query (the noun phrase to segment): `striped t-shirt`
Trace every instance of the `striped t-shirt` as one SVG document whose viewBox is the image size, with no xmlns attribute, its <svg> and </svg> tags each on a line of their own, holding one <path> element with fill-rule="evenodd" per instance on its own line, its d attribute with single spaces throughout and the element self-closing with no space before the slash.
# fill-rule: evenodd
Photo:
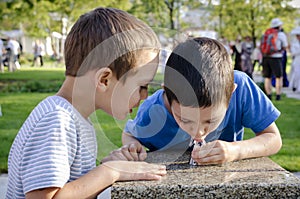
<svg viewBox="0 0 300 199">
<path fill-rule="evenodd" d="M 68 101 L 61 97 L 57 96 L 51 96 L 42 101 L 31 113 L 21 128 L 14 141 L 10 150 L 8 161 L 8 188 L 6 198 L 25 198 L 25 193 L 33 190 L 50 187 L 63 187 L 66 183 L 74 180 L 85 174 L 96 166 L 96 158 L 97 148 L 95 132 L 92 124 L 87 120 L 83 118 L 80 114 Z"/>
</svg>

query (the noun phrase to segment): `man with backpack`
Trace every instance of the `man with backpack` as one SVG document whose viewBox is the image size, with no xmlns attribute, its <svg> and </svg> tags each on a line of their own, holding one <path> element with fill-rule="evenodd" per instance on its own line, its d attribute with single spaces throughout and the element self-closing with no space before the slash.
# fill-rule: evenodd
<svg viewBox="0 0 300 199">
<path fill-rule="evenodd" d="M 285 34 L 281 30 L 283 23 L 279 18 L 275 18 L 271 21 L 271 25 L 269 29 L 267 29 L 261 39 L 261 44 L 260 48 L 263 55 L 263 59 L 262 63 L 263 69 L 263 75 L 265 79 L 264 83 L 265 91 L 270 100 L 272 97 L 272 81 L 271 79 L 272 75 L 275 75 L 276 100 L 281 100 L 282 78 L 283 74 L 282 65 L 282 59 L 283 55 L 282 51 L 286 49 L 288 45 L 287 38 Z"/>
</svg>

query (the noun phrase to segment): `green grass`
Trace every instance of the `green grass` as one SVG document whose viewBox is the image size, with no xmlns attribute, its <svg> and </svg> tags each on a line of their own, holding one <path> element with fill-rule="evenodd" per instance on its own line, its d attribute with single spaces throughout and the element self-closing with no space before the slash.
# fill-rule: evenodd
<svg viewBox="0 0 300 199">
<path fill-rule="evenodd" d="M 0 172 L 7 171 L 7 159 L 10 147 L 16 134 L 31 111 L 38 103 L 40 101 L 44 98 L 50 94 L 41 94 L 37 93 L 33 94 L 29 93 L 21 94 L 15 94 L 12 93 L 8 94 L 0 94 L 0 103 L 2 110 L 2 117 L 0 117 L 0 127 L 1 125 L 0 134 L 0 138 L 1 142 L 0 149 Z"/>
<path fill-rule="evenodd" d="M 7 159 L 11 144 L 22 124 L 28 116 L 33 108 L 43 99 L 48 96 L 55 94 L 53 93 L 2 93 L 0 90 L 0 104 L 2 108 L 3 117 L 0 117 L 0 138 L 1 142 L 0 147 L 0 172 L 7 172 Z M 276 122 L 281 132 L 283 142 L 283 146 L 279 153 L 278 153 L 270 158 L 289 171 L 300 171 L 300 122 L 297 121 L 300 116 L 300 100 L 293 99 L 283 96 L 282 101 L 274 101 L 275 106 L 281 111 L 281 116 Z M 113 118 L 102 111 L 98 110 L 91 118 L 96 129 L 98 142 L 98 160 L 107 155 L 112 150 L 120 146 L 121 146 L 121 133 L 125 123 L 125 121 L 117 121 Z M 13 73 L 8 73 L 0 74 L 0 83 L 4 81 L 16 80 L 20 81 L 35 80 L 37 81 L 43 79 L 43 81 L 63 80 L 63 69 L 37 69 L 35 68 L 23 70 Z M 246 139 L 254 135 L 249 129 L 246 129 L 245 134 Z M 155 79 L 156 82 L 161 82 L 162 78 L 162 75 L 158 75 Z M 134 112 L 130 117 L 133 118 L 135 114 L 136 108 Z"/>
<path fill-rule="evenodd" d="M 300 100 L 289 98 L 283 97 L 281 101 L 273 101 L 274 105 L 280 110 L 281 114 L 276 123 L 281 133 L 283 144 L 281 150 L 277 154 L 270 156 L 270 158 L 284 168 L 290 171 L 300 171 L 300 123 L 297 121 L 300 116 Z M 245 139 L 247 139 L 254 136 L 253 132 L 247 128 L 245 131 Z"/>
<path fill-rule="evenodd" d="M 63 68 L 46 68 L 26 67 L 22 67 L 22 69 L 18 71 L 16 71 L 12 73 L 6 72 L 2 74 L 0 72 L 0 80 L 1 82 L 6 81 L 14 81 L 19 80 L 17 81 L 24 80 L 22 81 L 27 80 L 27 81 L 31 80 L 64 80 L 64 73 L 65 69 Z"/>
</svg>

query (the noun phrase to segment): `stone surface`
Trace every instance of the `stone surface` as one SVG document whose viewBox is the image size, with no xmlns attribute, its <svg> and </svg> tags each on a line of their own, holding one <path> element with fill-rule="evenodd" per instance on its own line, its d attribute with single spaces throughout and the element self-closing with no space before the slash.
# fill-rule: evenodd
<svg viewBox="0 0 300 199">
<path fill-rule="evenodd" d="M 188 164 L 189 160 L 189 155 L 185 153 L 182 157 L 177 157 L 176 153 L 152 153 L 148 155 L 147 162 L 161 163 L 167 165 L 168 173 L 161 181 L 148 181 L 120 182 L 116 183 L 112 186 L 111 195 L 112 198 L 300 198 L 300 179 L 291 173 L 285 170 L 268 158 L 261 158 L 251 159 L 228 163 L 222 165 L 212 166 L 191 166 Z"/>
<path fill-rule="evenodd" d="M 5 197 L 6 192 L 7 188 L 7 176 L 9 175 L 5 174 L 1 174 L 0 177 L 0 199 L 4 199 Z"/>
</svg>

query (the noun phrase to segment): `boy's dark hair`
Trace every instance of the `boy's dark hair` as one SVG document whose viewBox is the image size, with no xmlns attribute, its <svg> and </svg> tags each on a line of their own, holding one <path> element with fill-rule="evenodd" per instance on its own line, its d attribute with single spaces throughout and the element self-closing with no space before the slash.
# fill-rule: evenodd
<svg viewBox="0 0 300 199">
<path fill-rule="evenodd" d="M 207 107 L 217 105 L 225 102 L 227 106 L 228 106 L 234 87 L 234 80 L 232 63 L 230 55 L 222 44 L 216 40 L 202 37 L 190 39 L 178 45 L 173 51 L 168 59 L 166 66 L 164 78 L 165 90 L 167 98 L 170 104 L 172 104 L 173 100 L 184 106 L 193 107 Z"/>
<path fill-rule="evenodd" d="M 138 19 L 124 11 L 112 8 L 103 8 L 99 7 L 81 16 L 73 26 L 66 38 L 64 52 L 66 68 L 65 74 L 71 76 L 79 76 L 84 75 L 87 71 L 108 66 L 116 76 L 117 79 L 121 78 L 126 72 L 135 67 L 136 60 L 142 50 L 149 49 L 154 50 L 158 52 L 160 46 L 158 38 L 150 27 Z"/>
</svg>

